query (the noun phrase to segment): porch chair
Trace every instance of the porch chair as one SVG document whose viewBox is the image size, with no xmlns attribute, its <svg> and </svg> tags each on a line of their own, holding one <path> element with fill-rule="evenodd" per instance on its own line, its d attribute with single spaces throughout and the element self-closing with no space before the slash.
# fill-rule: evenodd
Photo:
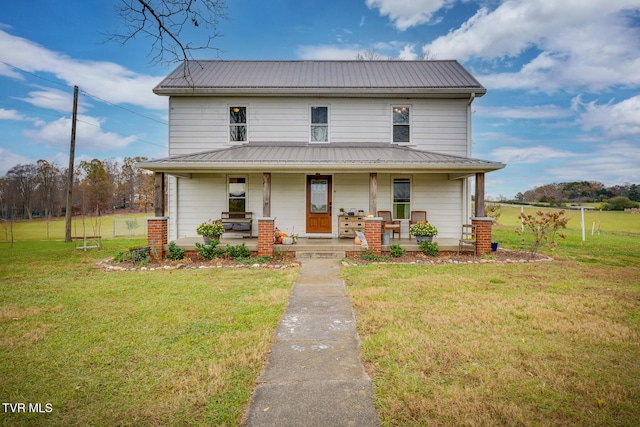
<svg viewBox="0 0 640 427">
<path fill-rule="evenodd" d="M 428 222 L 427 217 L 427 212 L 425 211 L 411 211 L 410 214 L 409 227 L 418 222 Z"/>
<path fill-rule="evenodd" d="M 477 253 L 476 225 L 468 224 L 463 224 L 462 227 L 461 239 L 459 241 L 459 248 L 458 253 L 466 250 L 474 252 L 475 257 Z"/>
<path fill-rule="evenodd" d="M 382 218 L 384 223 L 383 226 L 383 232 L 390 231 L 392 232 L 392 238 L 396 239 L 395 238 L 395 233 L 398 233 L 399 239 L 401 236 L 401 225 L 400 221 L 395 221 L 392 219 L 392 215 L 391 211 L 378 211 L 377 215 Z"/>
</svg>

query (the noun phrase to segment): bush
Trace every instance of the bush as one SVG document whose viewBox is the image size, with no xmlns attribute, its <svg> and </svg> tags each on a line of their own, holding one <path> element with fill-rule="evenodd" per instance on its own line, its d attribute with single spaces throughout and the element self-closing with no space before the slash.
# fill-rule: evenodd
<svg viewBox="0 0 640 427">
<path fill-rule="evenodd" d="M 437 255 L 439 251 L 439 247 L 438 243 L 434 242 L 430 242 L 426 240 L 423 240 L 419 245 L 420 250 L 425 254 L 429 256 L 435 256 Z"/>
<path fill-rule="evenodd" d="M 622 211 L 629 208 L 636 208 L 640 207 L 640 204 L 631 200 L 627 197 L 621 196 L 611 198 L 603 203 L 603 209 L 609 211 Z"/>
<path fill-rule="evenodd" d="M 563 217 L 566 211 L 562 210 L 555 212 L 548 212 L 538 211 L 535 216 L 522 213 L 519 216 L 524 227 L 525 232 L 531 232 L 534 239 L 530 251 L 532 255 L 537 252 L 541 244 L 546 243 L 551 250 L 556 246 L 555 237 L 557 235 L 563 239 L 567 236 L 558 232 L 559 229 L 566 229 L 569 218 Z M 521 230 L 517 228 L 515 231 L 519 236 L 523 234 Z M 522 240 L 524 243 L 524 236 Z"/>
<path fill-rule="evenodd" d="M 167 258 L 175 261 L 184 259 L 185 250 L 179 247 L 173 241 L 169 243 L 168 247 L 168 251 L 166 257 Z"/>
<path fill-rule="evenodd" d="M 389 246 L 391 256 L 396 257 L 396 258 L 401 256 L 407 251 L 398 244 L 393 244 Z"/>
<path fill-rule="evenodd" d="M 221 257 L 225 253 L 225 249 L 220 249 L 216 247 L 219 242 L 218 240 L 212 240 L 211 245 L 207 245 L 201 244 L 197 242 L 195 244 L 198 254 L 204 258 L 208 260 L 213 260 L 211 259 Z"/>
<path fill-rule="evenodd" d="M 362 254 L 360 256 L 361 259 L 366 261 L 377 262 L 385 262 L 390 261 L 390 256 L 378 255 L 373 252 L 369 250 Z"/>
<path fill-rule="evenodd" d="M 249 258 L 251 254 L 250 249 L 246 247 L 245 242 L 240 245 L 234 246 L 227 244 L 226 248 L 226 252 L 227 256 L 235 259 L 242 258 Z"/>
</svg>

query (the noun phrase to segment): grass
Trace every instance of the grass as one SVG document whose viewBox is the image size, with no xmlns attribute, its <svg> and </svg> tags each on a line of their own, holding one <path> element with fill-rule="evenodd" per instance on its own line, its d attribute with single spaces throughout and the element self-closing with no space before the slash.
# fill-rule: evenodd
<svg viewBox="0 0 640 427">
<path fill-rule="evenodd" d="M 640 309 L 640 248 L 636 235 L 605 232 L 582 243 L 580 231 L 570 229 L 568 239 L 560 242 L 553 254 L 558 260 L 550 263 L 451 265 L 375 265 L 342 269 L 356 314 L 365 367 L 374 381 L 378 406 L 384 426 L 495 426 L 558 426 L 571 425 L 634 426 L 640 424 Z M 493 233 L 503 246 L 518 247 L 522 244 L 510 227 L 498 227 Z"/>
<path fill-rule="evenodd" d="M 7 243 L 0 244 L 0 325 L 0 399 L 4 402 L 51 403 L 52 411 L 46 414 L 4 413 L 0 416 L 0 426 L 63 425 L 205 425 L 230 426 L 238 424 L 254 387 L 254 382 L 263 366 L 276 325 L 285 307 L 296 271 L 266 271 L 262 269 L 225 269 L 115 272 L 109 273 L 95 268 L 96 261 L 136 244 L 144 244 L 144 240 L 105 240 L 103 250 L 86 252 L 76 250 L 75 245 L 52 241 L 17 243 L 11 249 Z"/>
</svg>

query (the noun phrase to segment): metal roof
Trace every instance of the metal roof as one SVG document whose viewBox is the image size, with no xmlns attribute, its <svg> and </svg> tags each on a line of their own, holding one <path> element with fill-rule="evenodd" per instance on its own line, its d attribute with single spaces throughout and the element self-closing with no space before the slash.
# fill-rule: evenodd
<svg viewBox="0 0 640 427">
<path fill-rule="evenodd" d="M 395 145 L 366 143 L 354 144 L 266 143 L 250 143 L 217 150 L 181 155 L 141 162 L 139 166 L 152 171 L 189 173 L 198 172 L 211 172 L 223 170 L 248 171 L 262 170 L 289 171 L 304 171 L 310 167 L 344 171 L 381 170 L 395 170 L 406 171 L 463 173 L 487 172 L 504 168 L 505 164 L 477 159 L 424 151 Z"/>
<path fill-rule="evenodd" d="M 259 94 L 264 93 L 274 94 L 339 92 L 351 94 L 382 93 L 392 94 L 399 93 L 456 93 L 474 93 L 480 97 L 487 91 L 470 73 L 455 60 L 427 61 L 396 61 L 392 60 L 376 61 L 231 61 L 215 60 L 213 61 L 189 61 L 182 64 L 153 89 L 155 93 L 161 95 L 183 95 L 243 93 Z"/>
</svg>

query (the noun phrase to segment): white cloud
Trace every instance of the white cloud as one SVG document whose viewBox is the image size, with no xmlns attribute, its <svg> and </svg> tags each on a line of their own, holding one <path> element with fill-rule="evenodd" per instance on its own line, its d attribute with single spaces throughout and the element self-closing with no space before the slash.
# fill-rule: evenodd
<svg viewBox="0 0 640 427">
<path fill-rule="evenodd" d="M 576 114 L 568 109 L 564 109 L 555 105 L 540 105 L 538 106 L 502 107 L 492 107 L 476 106 L 475 111 L 479 116 L 500 118 L 507 119 L 528 119 L 532 120 L 541 119 L 552 119 L 565 118 Z"/>
<path fill-rule="evenodd" d="M 36 86 L 42 90 L 40 90 L 29 92 L 28 97 L 24 98 L 15 98 L 35 106 L 50 109 L 65 113 L 70 113 L 73 109 L 73 94 L 71 93 L 55 89 Z M 79 102 L 78 112 L 85 112 L 86 110 L 83 106 L 87 102 L 81 99 Z"/>
<path fill-rule="evenodd" d="M 640 85 L 640 30 L 625 13 L 630 9 L 640 8 L 640 0 L 570 0 L 566 1 L 548 0 L 507 0 L 493 11 L 483 8 L 460 27 L 424 46 L 422 50 L 427 50 L 439 58 L 468 59 L 473 57 L 488 60 L 500 60 L 517 57 L 528 50 L 538 54 L 518 71 L 493 74 L 477 77 L 489 88 L 534 89 L 551 92 L 571 87 L 585 87 L 591 90 L 598 90 L 617 85 Z"/>
<path fill-rule="evenodd" d="M 101 128 L 101 120 L 92 117 L 79 114 L 76 133 L 76 145 L 79 150 L 87 150 L 92 149 L 104 151 L 123 148 L 127 146 L 136 140 L 136 136 L 131 136 L 123 137 L 113 132 L 105 131 Z M 71 119 L 66 117 L 50 122 L 40 124 L 38 129 L 24 131 L 24 134 L 36 144 L 42 144 L 46 146 L 61 147 L 65 147 L 69 145 L 71 132 Z"/>
<path fill-rule="evenodd" d="M 418 59 L 418 55 L 414 52 L 415 45 L 412 44 L 404 46 L 398 57 L 398 59 L 405 60 L 414 60 Z"/>
<path fill-rule="evenodd" d="M 0 29 L 0 51 L 2 51 L 3 61 L 21 69 L 31 72 L 44 72 L 51 73 L 70 86 L 77 85 L 83 90 L 91 94 L 114 104 L 127 103 L 153 109 L 166 109 L 166 100 L 152 93 L 151 89 L 160 81 L 161 77 L 138 74 L 119 65 L 111 62 L 79 60 L 73 59 L 61 53 L 51 51 L 26 39 L 12 35 Z M 12 78 L 23 78 L 12 67 L 0 66 L 0 74 Z"/>
<path fill-rule="evenodd" d="M 0 177 L 5 176 L 8 170 L 15 166 L 19 164 L 29 164 L 33 162 L 31 160 L 23 156 L 19 155 L 0 147 Z"/>
<path fill-rule="evenodd" d="M 320 45 L 318 46 L 299 46 L 297 50 L 298 55 L 301 59 L 308 60 L 354 60 L 358 54 L 362 53 L 361 49 L 350 47 L 341 47 L 330 45 Z"/>
<path fill-rule="evenodd" d="M 394 24 L 396 28 L 403 31 L 411 27 L 426 23 L 432 20 L 433 14 L 446 5 L 453 2 L 452 0 L 366 0 L 366 5 L 371 9 L 378 8 L 382 16 L 388 16 Z"/>
<path fill-rule="evenodd" d="M 573 102 L 574 106 L 580 113 L 580 122 L 583 130 L 590 131 L 597 128 L 601 129 L 604 135 L 612 138 L 629 137 L 636 137 L 640 136 L 640 94 L 617 103 L 611 102 L 600 106 L 596 102 L 582 103 L 580 97 L 574 98 Z"/>
<path fill-rule="evenodd" d="M 38 119 L 31 118 L 23 115 L 19 113 L 15 110 L 9 110 L 0 108 L 0 120 L 6 120 L 29 121 L 35 121 Z"/>
<path fill-rule="evenodd" d="M 506 164 L 525 164 L 538 163 L 556 158 L 576 157 L 579 154 L 564 150 L 559 150 L 554 148 L 543 146 L 534 146 L 532 147 L 503 147 L 494 149 L 491 154 L 493 159 Z"/>
</svg>

